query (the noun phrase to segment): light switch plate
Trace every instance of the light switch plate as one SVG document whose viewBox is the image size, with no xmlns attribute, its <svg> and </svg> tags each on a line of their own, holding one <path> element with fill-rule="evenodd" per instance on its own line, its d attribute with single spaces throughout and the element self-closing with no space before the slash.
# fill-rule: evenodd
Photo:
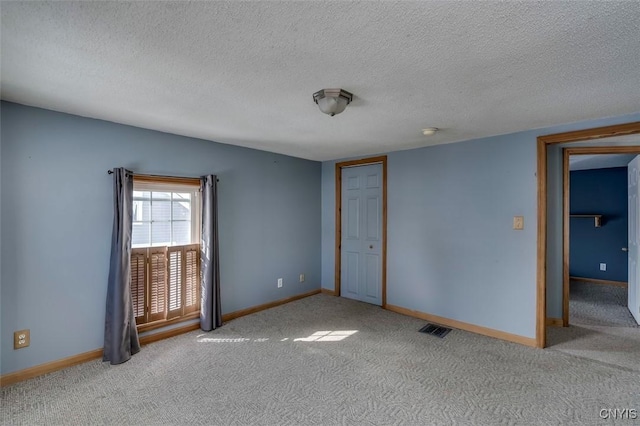
<svg viewBox="0 0 640 426">
<path fill-rule="evenodd" d="M 513 229 L 516 230 L 523 230 L 524 228 L 524 217 L 522 216 L 514 216 L 513 223 Z"/>
</svg>

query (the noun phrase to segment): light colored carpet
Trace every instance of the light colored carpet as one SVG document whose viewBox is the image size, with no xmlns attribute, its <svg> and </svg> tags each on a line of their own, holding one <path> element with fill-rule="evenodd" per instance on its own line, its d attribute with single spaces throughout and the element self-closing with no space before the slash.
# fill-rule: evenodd
<svg viewBox="0 0 640 426">
<path fill-rule="evenodd" d="M 426 323 L 370 305 L 325 295 L 318 295 L 232 321 L 211 333 L 194 332 L 146 346 L 131 361 L 116 367 L 94 361 L 2 389 L 1 421 L 5 424 L 104 424 L 321 425 L 580 424 L 616 424 L 616 420 L 600 420 L 599 413 L 602 408 L 640 408 L 640 373 L 549 350 L 540 350 L 456 330 L 441 339 L 416 331 Z"/>
<path fill-rule="evenodd" d="M 570 290 L 569 327 L 548 327 L 548 345 L 550 350 L 560 351 L 568 354 L 627 369 L 640 372 L 640 329 L 627 308 L 627 288 L 580 282 L 572 282 Z"/>
<path fill-rule="evenodd" d="M 617 327 L 628 327 L 637 328 L 638 326 L 628 309 L 628 301 L 627 288 L 583 282 L 570 282 L 570 324 L 591 325 Z"/>
</svg>

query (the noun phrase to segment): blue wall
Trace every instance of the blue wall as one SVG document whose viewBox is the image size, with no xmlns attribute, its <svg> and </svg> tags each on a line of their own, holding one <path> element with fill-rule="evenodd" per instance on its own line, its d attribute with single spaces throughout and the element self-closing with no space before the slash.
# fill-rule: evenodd
<svg viewBox="0 0 640 426">
<path fill-rule="evenodd" d="M 603 214 L 602 228 L 595 228 L 593 219 L 577 218 L 570 219 L 570 275 L 573 276 L 626 282 L 628 273 L 628 255 L 620 249 L 627 246 L 628 238 L 628 225 L 627 167 L 604 169 L 572 171 L 570 175 L 570 213 L 575 214 Z M 599 263 L 607 263 L 607 271 L 599 271 Z"/>
<path fill-rule="evenodd" d="M 388 184 L 387 303 L 431 314 L 530 337 L 534 335 L 535 326 L 536 188 L 536 147 L 521 136 L 510 135 L 453 144 L 388 153 Z M 334 197 L 334 162 L 324 162 L 323 167 L 323 194 L 323 202 Z M 333 246 L 323 241 L 323 287 L 333 288 L 333 260 L 328 268 L 324 259 L 333 259 Z M 520 231 L 511 230 L 514 215 L 525 215 L 525 229 Z M 323 205 L 323 226 L 326 222 L 333 205 Z M 323 239 L 331 234 L 323 230 Z"/>
<path fill-rule="evenodd" d="M 194 176 L 210 173 L 219 174 L 222 301 L 225 313 L 317 289 L 321 280 L 323 288 L 334 289 L 334 161 L 320 163 L 2 102 L 0 152 L 0 228 L 1 232 L 0 359 L 3 374 L 101 347 L 112 215 L 111 180 L 105 170 L 120 165 L 141 173 Z M 388 154 L 388 303 L 528 337 L 535 336 L 536 250 L 536 136 L 640 120 L 640 114 L 617 117 Z M 561 317 L 561 279 L 554 279 L 555 264 L 561 263 L 554 247 L 561 246 L 562 236 L 550 225 L 548 315 Z M 32 343 L 29 348 L 13 351 L 11 333 L 22 328 L 31 328 Z M 513 215 L 525 215 L 525 231 L 511 230 Z M 550 204 L 550 223 L 561 216 L 561 205 Z M 284 289 L 276 289 L 276 278 L 284 277 Z M 560 187 L 561 180 L 549 179 L 549 187 Z M 306 273 L 306 283 L 298 284 L 297 276 Z M 550 170 L 561 166 L 561 162 L 550 162 Z"/>
<path fill-rule="evenodd" d="M 1 263 L 1 370 L 3 374 L 102 347 L 103 328 L 112 221 L 112 178 L 106 173 L 109 168 L 123 166 L 140 173 L 192 176 L 214 173 L 219 176 L 219 216 L 221 257 L 222 309 L 226 313 L 317 289 L 320 285 L 320 250 L 321 224 L 320 191 L 321 163 L 243 148 L 2 102 L 1 113 Z M 12 348 L 12 332 L 24 328 L 31 329 L 31 346 L 17 351 Z M 284 287 L 278 290 L 276 283 L 278 277 L 284 278 Z M 306 283 L 297 282 L 300 273 L 306 273 Z"/>
<path fill-rule="evenodd" d="M 535 338 L 537 217 L 536 137 L 543 135 L 629 122 L 640 120 L 640 113 L 626 116 L 571 124 L 451 144 L 390 153 L 388 157 L 388 252 L 387 303 L 531 338 Z M 335 187 L 335 160 L 322 164 L 322 287 L 334 289 Z M 562 284 L 561 280 L 549 279 L 547 297 L 549 316 L 561 317 Z M 562 262 L 561 253 L 552 249 L 563 241 L 561 232 L 552 227 L 548 235 L 550 243 L 550 269 Z M 553 170 L 559 166 L 560 179 L 550 178 L 548 187 L 561 189 L 561 161 L 548 166 Z M 524 231 L 512 231 L 512 220 L 517 214 L 525 217 Z M 550 203 L 549 216 L 561 218 L 562 204 Z"/>
</svg>

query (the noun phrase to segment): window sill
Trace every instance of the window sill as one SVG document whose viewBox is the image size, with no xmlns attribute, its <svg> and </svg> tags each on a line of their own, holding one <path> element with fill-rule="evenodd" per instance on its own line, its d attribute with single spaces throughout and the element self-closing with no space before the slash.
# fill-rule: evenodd
<svg viewBox="0 0 640 426">
<path fill-rule="evenodd" d="M 199 312 L 194 312 L 181 317 L 173 318 L 169 320 L 161 320 L 143 324 L 137 325 L 137 331 L 142 332 L 156 329 L 179 323 L 180 323 L 199 318 L 201 312 L 197 311 Z"/>
</svg>

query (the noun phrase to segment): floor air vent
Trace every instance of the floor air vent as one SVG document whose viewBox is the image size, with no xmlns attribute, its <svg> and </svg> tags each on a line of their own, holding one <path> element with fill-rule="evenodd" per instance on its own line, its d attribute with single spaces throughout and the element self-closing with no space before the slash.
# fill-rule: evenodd
<svg viewBox="0 0 640 426">
<path fill-rule="evenodd" d="M 427 325 L 420 329 L 419 331 L 423 333 L 430 334 L 435 336 L 441 338 L 445 337 L 451 330 L 452 329 L 432 324 L 427 324 Z"/>
</svg>

